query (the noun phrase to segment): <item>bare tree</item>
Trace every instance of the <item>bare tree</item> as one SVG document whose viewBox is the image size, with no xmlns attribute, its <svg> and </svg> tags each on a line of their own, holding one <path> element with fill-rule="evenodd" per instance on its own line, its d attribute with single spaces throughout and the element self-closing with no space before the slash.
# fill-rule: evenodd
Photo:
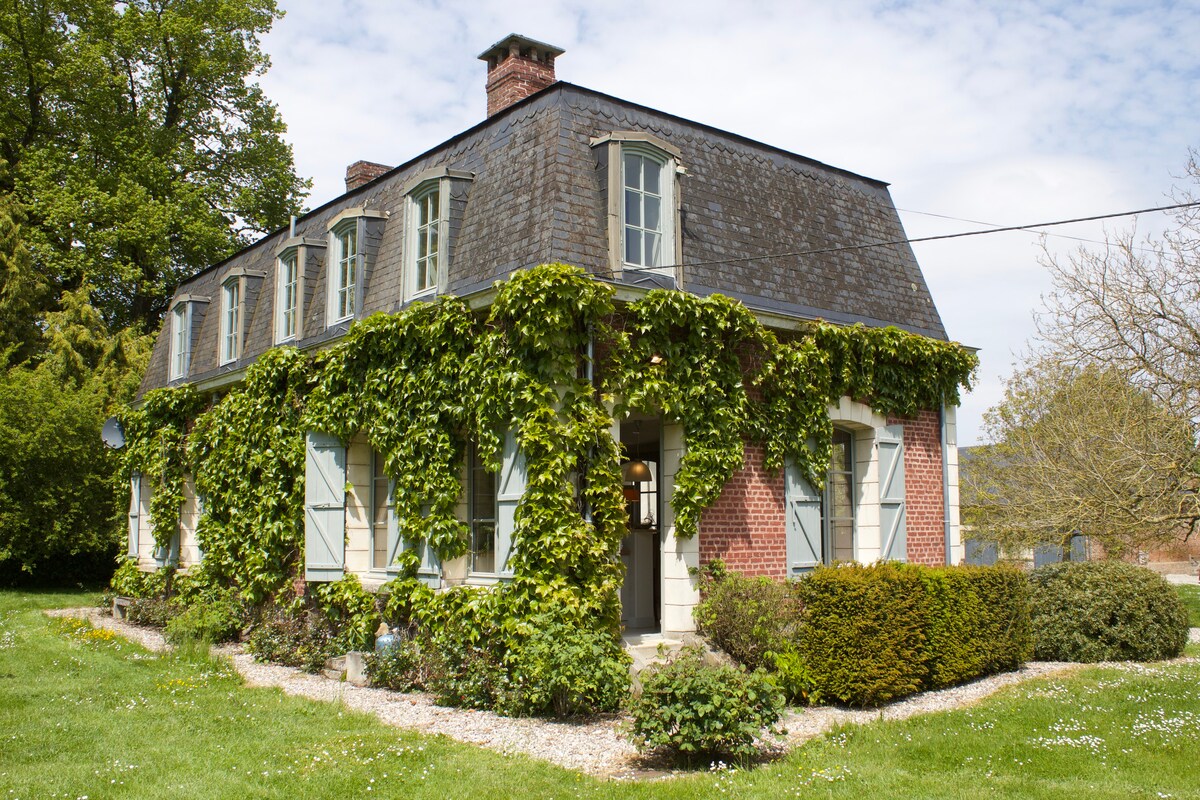
<svg viewBox="0 0 1200 800">
<path fill-rule="evenodd" d="M 963 488 L 965 515 L 980 537 L 1014 550 L 1045 544 L 1063 545 L 1076 532 L 1088 535 L 1111 558 L 1188 538 L 1200 518 L 1200 496 L 1196 491 L 1197 452 L 1194 426 L 1159 403 L 1147 391 L 1131 383 L 1119 370 L 1094 366 L 1076 369 L 1043 359 L 1014 374 L 1008 381 L 1004 401 L 988 413 L 984 423 L 992 443 L 973 461 Z"/>
<path fill-rule="evenodd" d="M 1200 453 L 1196 439 L 1200 413 L 1200 209 L 1178 209 L 1168 230 L 1160 236 L 1140 238 L 1133 230 L 1112 235 L 1101 249 L 1080 249 L 1063 259 L 1047 253 L 1043 260 L 1054 286 L 1037 318 L 1039 338 L 1030 363 L 1009 379 L 1004 400 L 989 412 L 984 425 L 991 443 L 972 464 L 964 488 L 964 512 L 980 537 L 1016 547 L 1063 543 L 1074 531 L 1090 535 L 1110 557 L 1189 538 L 1200 519 Z M 1200 186 L 1200 168 L 1194 151 L 1186 168 L 1192 186 Z M 1195 202 L 1194 188 L 1179 191 L 1177 202 Z"/>
</svg>

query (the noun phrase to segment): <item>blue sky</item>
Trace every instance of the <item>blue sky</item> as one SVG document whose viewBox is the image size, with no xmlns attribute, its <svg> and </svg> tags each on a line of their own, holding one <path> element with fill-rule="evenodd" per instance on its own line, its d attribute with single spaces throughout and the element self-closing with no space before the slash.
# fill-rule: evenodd
<svg viewBox="0 0 1200 800">
<path fill-rule="evenodd" d="M 506 34 L 517 32 L 565 49 L 556 66 L 560 79 L 732 131 L 851 171 L 888 181 L 908 234 L 916 238 L 978 227 L 929 215 L 938 214 L 1006 226 L 1164 205 L 1183 170 L 1189 149 L 1200 141 L 1200 1 L 1052 3 L 1022 2 L 745 2 L 614 0 L 607 2 L 424 2 L 369 0 L 280 0 L 286 15 L 263 41 L 274 65 L 260 82 L 284 115 L 300 173 L 315 180 L 309 205 L 321 204 L 342 192 L 345 166 L 359 158 L 398 165 L 485 117 L 484 66 L 475 56 Z M 960 445 L 980 441 L 982 413 L 1002 398 L 1002 382 L 1033 333 L 1032 314 L 1050 285 L 1039 262 L 1042 242 L 1036 234 L 1012 233 L 914 245 L 950 337 L 982 349 L 977 386 L 960 409 Z M 1045 246 L 1059 254 L 1094 245 L 1061 235 L 1102 241 L 1106 229 L 1094 222 L 1055 229 Z M 1165 222 L 1158 214 L 1137 219 L 1138 230 L 1155 231 Z M 1117 220 L 1108 229 L 1129 228 L 1133 220 Z"/>
</svg>

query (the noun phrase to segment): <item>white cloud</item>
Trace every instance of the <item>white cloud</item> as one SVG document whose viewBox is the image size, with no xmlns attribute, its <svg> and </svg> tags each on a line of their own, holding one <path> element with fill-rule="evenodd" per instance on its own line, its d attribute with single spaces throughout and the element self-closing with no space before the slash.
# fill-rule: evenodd
<svg viewBox="0 0 1200 800">
<path fill-rule="evenodd" d="M 899 207 L 1009 225 L 1159 205 L 1197 136 L 1193 111 L 1200 106 L 1200 16 L 1194 3 L 943 2 L 649 2 L 642 0 L 527 2 L 368 2 L 283 2 L 287 15 L 263 41 L 275 64 L 261 83 L 285 116 L 301 174 L 314 177 L 313 206 L 340 194 L 345 165 L 361 158 L 397 165 L 483 119 L 485 66 L 474 57 L 507 33 L 518 32 L 566 49 L 556 68 L 561 79 L 735 132 L 891 183 Z M 960 412 L 963 443 L 975 442 L 981 411 L 1000 399 L 999 380 L 1032 332 L 1031 311 L 1047 287 L 1035 236 L 1006 234 L 915 246 L 951 337 L 984 349 L 979 386 Z M 908 213 L 901 215 L 911 236 L 928 235 L 971 227 Z M 1100 225 L 1061 231 L 1086 238 L 1104 238 Z M 1079 243 L 1051 238 L 1047 246 L 1061 253 Z"/>
</svg>

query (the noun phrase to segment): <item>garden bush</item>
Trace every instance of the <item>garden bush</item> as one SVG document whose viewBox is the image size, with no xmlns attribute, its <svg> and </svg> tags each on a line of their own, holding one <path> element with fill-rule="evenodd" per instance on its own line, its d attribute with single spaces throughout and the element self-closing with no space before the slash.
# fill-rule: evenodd
<svg viewBox="0 0 1200 800">
<path fill-rule="evenodd" d="M 399 634 L 395 642 L 381 651 L 368 654 L 365 660 L 365 672 L 372 686 L 403 692 L 426 689 L 430 681 L 430 642 L 427 636 L 404 633 Z"/>
<path fill-rule="evenodd" d="M 152 626 L 161 628 L 165 627 L 176 612 L 175 608 L 167 599 L 160 597 L 137 597 L 132 600 L 126 610 L 126 620 L 132 624 Z"/>
<path fill-rule="evenodd" d="M 1042 660 L 1089 662 L 1124 660 L 1147 661 L 1177 657 L 1187 643 L 1187 612 L 1173 588 L 1160 576 L 1145 568 L 1117 561 L 1099 562 L 1068 562 L 1048 565 L 1037 569 L 1030 575 L 1032 624 L 1035 657 Z"/>
<path fill-rule="evenodd" d="M 757 741 L 781 732 L 775 728 L 785 707 L 783 694 L 770 682 L 762 671 L 748 672 L 742 667 L 708 664 L 703 649 L 691 646 L 675 654 L 664 664 L 648 666 L 640 675 L 643 690 L 631 703 L 630 739 L 642 751 L 658 750 L 685 764 L 704 763 L 717 759 L 747 760 L 757 754 Z"/>
<path fill-rule="evenodd" d="M 429 690 L 434 694 L 436 702 L 441 705 L 485 709 L 494 709 L 498 698 L 508 688 L 508 676 L 499 646 L 500 636 L 495 632 L 485 632 L 478 636 L 471 636 L 470 623 L 459 617 L 451 616 L 431 638 Z"/>
<path fill-rule="evenodd" d="M 571 716 L 618 710 L 629 695 L 631 658 L 619 639 L 609 632 L 597 631 L 585 626 L 543 616 L 532 619 L 533 633 L 509 652 L 507 662 L 510 678 L 506 691 L 497 698 L 497 711 L 514 716 L 537 715 Z"/>
<path fill-rule="evenodd" d="M 927 674 L 925 628 L 928 606 L 919 568 L 894 563 L 882 563 L 866 566 L 851 564 L 818 568 L 796 584 L 805 610 L 795 640 L 798 653 L 807 668 L 814 687 L 813 694 L 816 701 L 831 700 L 853 706 L 877 706 L 923 689 Z"/>
<path fill-rule="evenodd" d="M 927 614 L 924 629 L 927 676 L 924 688 L 941 689 L 986 675 L 1018 668 L 1030 655 L 1032 644 L 1029 624 L 1028 583 L 1025 575 L 1013 567 L 996 567 L 959 566 L 920 569 L 927 602 Z"/>
<path fill-rule="evenodd" d="M 259 661 L 272 662 L 316 672 L 323 668 L 328 657 L 339 655 L 335 646 L 335 630 L 326 615 L 318 609 L 304 608 L 297 610 L 281 606 L 270 606 L 260 610 L 246 642 L 247 650 Z"/>
<path fill-rule="evenodd" d="M 243 626 L 244 616 L 240 603 L 229 593 L 222 596 L 199 598 L 195 602 L 181 610 L 167 621 L 165 634 L 168 641 L 177 645 L 187 642 L 196 642 L 212 644 L 236 640 Z"/>
<path fill-rule="evenodd" d="M 750 578 L 734 573 L 726 573 L 719 562 L 712 562 L 702 577 L 702 599 L 693 613 L 699 631 L 717 647 L 750 670 L 771 666 L 770 654 L 784 653 L 799 621 L 802 607 L 795 584 L 775 581 L 765 577 Z"/>
</svg>

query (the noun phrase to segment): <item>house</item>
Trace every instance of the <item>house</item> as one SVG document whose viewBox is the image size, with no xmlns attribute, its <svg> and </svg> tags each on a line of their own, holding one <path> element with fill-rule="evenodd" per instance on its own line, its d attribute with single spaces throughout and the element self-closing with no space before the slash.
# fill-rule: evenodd
<svg viewBox="0 0 1200 800">
<path fill-rule="evenodd" d="M 615 287 L 618 302 L 636 299 L 655 287 L 736 298 L 772 329 L 785 331 L 812 320 L 900 329 L 937 340 L 948 338 L 921 272 L 906 239 L 886 184 L 721 130 L 556 80 L 555 63 L 562 50 L 514 34 L 485 51 L 488 115 L 481 123 L 396 167 L 357 161 L 346 172 L 346 193 L 179 285 L 153 352 L 141 391 L 189 384 L 202 393 L 221 392 L 239 381 L 247 367 L 274 346 L 320 349 L 343 338 L 354 321 L 447 293 L 485 304 L 495 281 L 547 261 L 568 263 Z M 614 433 L 624 447 L 631 527 L 620 554 L 627 570 L 621 597 L 625 628 L 678 634 L 693 629 L 692 609 L 698 600 L 696 567 L 718 558 L 734 570 L 783 578 L 834 560 L 898 559 L 931 564 L 960 562 L 954 407 L 933 407 L 908 418 L 888 417 L 846 396 L 828 409 L 836 429 L 826 488 L 819 493 L 793 469 L 766 470 L 762 446 L 746 444 L 744 462 L 700 521 L 697 537 L 676 538 L 671 498 L 685 441 L 683 425 L 648 413 L 614 421 Z M 313 433 L 307 470 L 310 525 L 307 556 L 309 580 L 329 580 L 350 572 L 372 588 L 390 578 L 397 542 L 389 533 L 389 481 L 365 440 L 343 441 Z M 510 435 L 500 477 L 467 455 L 459 514 L 472 531 L 468 555 L 445 563 L 425 557 L 420 575 L 434 588 L 504 580 L 511 506 L 522 494 L 517 458 Z M 201 558 L 194 535 L 201 504 L 188 484 L 178 533 L 169 549 L 156 550 L 150 532 L 148 488 L 134 480 L 129 549 L 147 569 L 174 559 L 185 566 Z"/>
</svg>

